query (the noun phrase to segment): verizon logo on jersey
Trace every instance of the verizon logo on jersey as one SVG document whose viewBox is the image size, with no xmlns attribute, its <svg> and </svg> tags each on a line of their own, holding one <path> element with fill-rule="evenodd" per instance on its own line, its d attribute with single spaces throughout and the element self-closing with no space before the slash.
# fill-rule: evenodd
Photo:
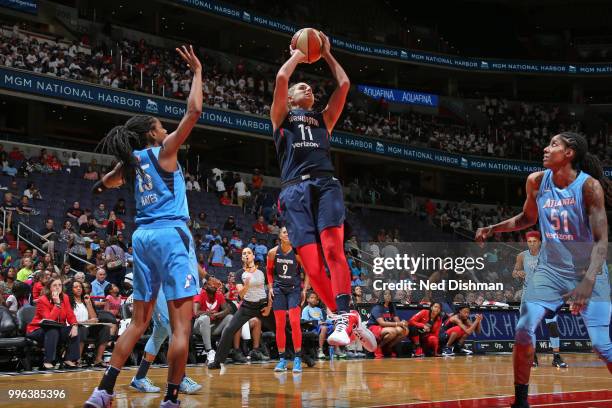
<svg viewBox="0 0 612 408">
<path fill-rule="evenodd" d="M 319 146 L 319 144 L 315 142 L 311 142 L 304 141 L 300 142 L 296 142 L 292 144 L 293 149 L 294 148 L 298 148 L 309 147 L 318 148 Z"/>
<path fill-rule="evenodd" d="M 548 239 L 556 239 L 562 241 L 574 241 L 574 235 L 572 234 L 563 234 L 548 232 L 546 232 L 545 235 Z"/>
<path fill-rule="evenodd" d="M 575 205 L 576 203 L 575 199 L 574 197 L 570 197 L 568 198 L 564 198 L 560 200 L 551 199 L 547 199 L 547 200 L 544 205 L 543 208 L 553 208 L 557 207 Z"/>
<path fill-rule="evenodd" d="M 289 121 L 290 123 L 297 122 L 303 122 L 307 124 L 315 127 L 319 127 L 319 122 L 316 118 L 308 116 L 300 115 L 298 116 L 291 116 L 289 117 Z"/>
</svg>

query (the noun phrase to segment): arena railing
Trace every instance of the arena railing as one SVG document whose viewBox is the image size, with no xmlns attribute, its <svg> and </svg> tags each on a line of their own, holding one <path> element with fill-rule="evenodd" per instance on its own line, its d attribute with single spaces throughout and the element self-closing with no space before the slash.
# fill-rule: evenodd
<svg viewBox="0 0 612 408">
<path fill-rule="evenodd" d="M 18 224 L 16 240 L 17 240 L 17 248 L 19 248 L 20 241 L 23 241 L 41 253 L 46 255 L 48 252 L 30 240 L 23 233 L 22 235 L 21 229 L 24 228 L 42 241 L 49 241 L 36 231 L 24 223 L 20 221 Z M 94 264 L 76 255 L 69 253 L 67 250 L 63 256 L 69 255 L 67 256 L 77 259 L 85 265 L 92 265 Z M 75 269 L 71 266 L 70 271 L 74 273 L 81 272 L 86 272 Z M 52 254 L 53 258 L 55 254 Z"/>
</svg>

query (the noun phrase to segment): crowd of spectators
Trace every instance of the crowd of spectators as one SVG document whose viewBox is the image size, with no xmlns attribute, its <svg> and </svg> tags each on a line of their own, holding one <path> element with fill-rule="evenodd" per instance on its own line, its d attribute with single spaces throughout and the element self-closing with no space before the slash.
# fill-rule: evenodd
<svg viewBox="0 0 612 408">
<path fill-rule="evenodd" d="M 582 130 L 582 124 L 557 106 L 526 104 L 511 104 L 506 101 L 487 97 L 477 106 L 490 120 L 489 126 L 481 129 L 459 121 L 428 114 L 391 112 L 386 102 L 381 100 L 377 106 L 367 106 L 356 96 L 348 100 L 343 116 L 338 123 L 338 129 L 367 136 L 386 139 L 421 147 L 427 147 L 452 152 L 488 156 L 539 160 L 543 149 L 552 133 L 564 130 Z M 191 85 L 191 72 L 173 50 L 154 47 L 143 41 L 121 40 L 113 49 L 120 51 L 113 56 L 110 48 L 104 44 L 85 48 L 91 52 L 86 54 L 78 43 L 70 45 L 60 42 L 43 42 L 24 34 L 17 27 L 9 34 L 0 36 L 0 65 L 24 69 L 68 79 L 87 81 L 111 87 L 131 90 L 185 100 Z M 258 63 L 251 70 L 243 59 L 230 66 L 221 63 L 212 53 L 202 49 L 204 104 L 211 107 L 267 116 L 271 105 L 275 72 Z M 606 140 L 607 131 L 602 130 L 589 135 L 592 150 L 598 152 L 603 160 L 609 160 L 611 146 Z M 318 105 L 323 104 L 333 89 L 333 81 L 309 78 Z M 7 168 L 2 171 L 14 171 Z"/>
</svg>

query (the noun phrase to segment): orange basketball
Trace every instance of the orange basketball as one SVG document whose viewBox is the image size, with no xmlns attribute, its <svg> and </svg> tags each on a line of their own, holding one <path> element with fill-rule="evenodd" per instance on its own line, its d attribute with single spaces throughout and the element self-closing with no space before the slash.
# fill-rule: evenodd
<svg viewBox="0 0 612 408">
<path fill-rule="evenodd" d="M 322 42 L 318 30 L 311 28 L 304 28 L 295 33 L 291 41 L 291 49 L 299 49 L 306 57 L 308 62 L 311 63 L 315 62 L 321 58 Z"/>
</svg>

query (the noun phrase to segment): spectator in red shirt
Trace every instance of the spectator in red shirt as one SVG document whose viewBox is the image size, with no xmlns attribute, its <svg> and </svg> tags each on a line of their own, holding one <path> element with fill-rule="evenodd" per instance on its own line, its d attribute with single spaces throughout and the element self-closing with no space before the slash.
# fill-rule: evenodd
<svg viewBox="0 0 612 408">
<path fill-rule="evenodd" d="M 225 191 L 220 198 L 220 204 L 225 206 L 229 206 L 233 204 L 232 203 L 227 191 Z"/>
<path fill-rule="evenodd" d="M 264 181 L 259 169 L 255 169 L 254 171 L 254 175 L 252 177 L 252 188 L 254 191 L 262 189 Z"/>
<path fill-rule="evenodd" d="M 232 271 L 228 275 L 228 280 L 227 286 L 226 284 L 227 290 L 226 299 L 230 301 L 234 302 L 238 300 L 238 290 L 235 281 L 235 275 Z"/>
<path fill-rule="evenodd" d="M 39 298 L 43 291 L 44 287 L 51 277 L 51 271 L 40 271 L 34 274 L 35 283 L 32 288 L 32 299 L 33 303 L 37 303 Z"/>
<path fill-rule="evenodd" d="M 205 287 L 201 290 L 200 294 L 194 298 L 194 314 L 196 319 L 194 323 L 194 332 L 199 333 L 202 337 L 206 354 L 208 363 L 214 362 L 215 352 L 212 348 L 211 341 L 212 336 L 219 336 L 232 318 L 231 310 L 223 295 L 218 289 L 222 287 L 222 283 L 217 279 L 212 277 L 208 279 Z"/>
<path fill-rule="evenodd" d="M 411 340 L 416 346 L 415 357 L 420 357 L 424 356 L 423 347 L 427 355 L 439 355 L 438 348 L 440 328 L 442 323 L 442 305 L 438 302 L 433 302 L 429 309 L 425 309 L 412 316 L 409 321 L 409 325 L 411 329 Z"/>
<path fill-rule="evenodd" d="M 434 202 L 430 199 L 428 199 L 425 204 L 425 210 L 427 214 L 428 220 L 428 222 L 432 225 L 433 225 L 433 221 L 436 211 L 436 206 Z"/>
<path fill-rule="evenodd" d="M 263 216 L 259 216 L 257 221 L 253 226 L 253 230 L 257 233 L 264 234 L 268 233 L 268 227 L 265 221 Z"/>
<path fill-rule="evenodd" d="M 18 147 L 13 147 L 12 151 L 9 153 L 8 157 L 11 161 L 15 162 L 17 161 L 21 161 L 25 160 L 25 157 L 22 151 L 20 151 Z"/>
<path fill-rule="evenodd" d="M 45 369 L 53 369 L 58 344 L 67 342 L 68 346 L 64 358 L 64 365 L 68 368 L 77 368 L 76 362 L 79 358 L 79 347 L 78 324 L 69 300 L 68 296 L 63 293 L 62 281 L 58 279 L 51 279 L 46 283 L 44 294 L 39 297 L 34 318 L 27 327 L 27 336 L 40 344 L 44 344 L 45 354 L 43 365 Z M 46 320 L 49 324 L 40 323 Z"/>
</svg>

